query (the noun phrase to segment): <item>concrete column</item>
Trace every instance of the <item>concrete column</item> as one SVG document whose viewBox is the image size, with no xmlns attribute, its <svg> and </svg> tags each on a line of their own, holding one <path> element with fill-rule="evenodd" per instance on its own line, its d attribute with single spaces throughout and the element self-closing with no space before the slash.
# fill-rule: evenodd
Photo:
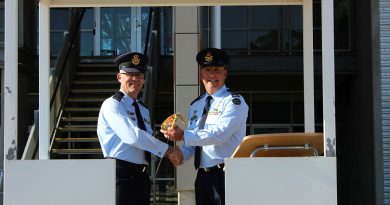
<svg viewBox="0 0 390 205">
<path fill-rule="evenodd" d="M 336 157 L 336 141 L 335 118 L 335 81 L 334 48 L 334 23 L 333 0 L 329 0 L 327 1 L 322 1 L 322 61 L 323 95 L 323 119 L 324 141 L 324 149 L 326 157 Z"/>
<path fill-rule="evenodd" d="M 211 43 L 212 47 L 217 48 L 221 48 L 221 6 L 213 6 L 211 9 L 211 27 L 210 25 L 211 33 Z"/>
<path fill-rule="evenodd" d="M 314 101 L 314 77 L 313 42 L 313 23 L 312 0 L 305 0 L 303 7 L 303 40 L 304 38 L 303 47 L 304 47 L 303 51 L 304 55 L 304 114 L 305 132 L 315 132 L 315 124 Z"/>
<path fill-rule="evenodd" d="M 50 128 L 50 88 L 49 84 L 50 64 L 50 11 L 48 0 L 41 0 L 39 3 L 39 159 L 49 159 Z"/>
<path fill-rule="evenodd" d="M 4 97 L 4 119 L 3 123 L 4 133 L 4 160 L 17 160 L 17 142 L 18 126 L 17 122 L 18 112 L 18 1 L 12 0 L 5 0 L 5 34 L 4 75 L 4 85 L 3 89 Z"/>
<path fill-rule="evenodd" d="M 199 77 L 198 66 L 195 59 L 197 53 L 199 49 L 198 15 L 198 7 L 174 7 L 174 24 L 175 28 L 174 39 L 175 47 L 174 70 L 174 81 L 175 111 L 183 114 L 187 119 L 189 103 L 199 95 Z M 178 200 L 180 205 L 190 205 L 195 204 L 194 184 L 196 173 L 193 166 L 193 161 L 189 160 L 179 167 L 177 169 L 177 180 Z"/>
</svg>

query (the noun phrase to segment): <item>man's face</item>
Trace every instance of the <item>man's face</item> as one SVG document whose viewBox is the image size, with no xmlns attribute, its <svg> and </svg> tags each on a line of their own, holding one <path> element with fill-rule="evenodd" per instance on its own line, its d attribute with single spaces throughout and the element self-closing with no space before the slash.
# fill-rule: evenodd
<svg viewBox="0 0 390 205">
<path fill-rule="evenodd" d="M 121 90 L 127 94 L 131 97 L 135 99 L 137 97 L 143 86 L 145 81 L 144 79 L 144 75 L 143 73 L 135 72 L 125 72 L 121 71 L 121 72 L 117 74 L 117 79 L 121 84 Z"/>
<path fill-rule="evenodd" d="M 209 67 L 201 68 L 200 73 L 200 77 L 203 83 L 208 94 L 212 94 L 219 90 L 224 84 L 227 77 L 227 71 L 225 67 L 221 66 L 217 67 Z"/>
</svg>

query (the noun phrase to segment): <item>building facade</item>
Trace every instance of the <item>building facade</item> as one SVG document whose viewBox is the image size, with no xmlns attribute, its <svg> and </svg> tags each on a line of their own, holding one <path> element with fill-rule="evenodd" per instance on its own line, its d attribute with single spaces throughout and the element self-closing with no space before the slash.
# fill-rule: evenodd
<svg viewBox="0 0 390 205">
<path fill-rule="evenodd" d="M 336 113 L 338 204 L 390 204 L 388 157 L 387 83 L 388 25 L 387 9 L 390 5 L 390 1 L 334 0 L 335 109 Z M 226 50 L 231 57 L 227 85 L 244 96 L 250 108 L 247 126 L 247 135 L 254 134 L 284 132 L 305 132 L 304 110 L 303 43 L 303 9 L 301 5 L 235 5 L 221 7 L 221 48 Z M 186 61 L 184 65 L 175 63 L 181 49 L 192 48 L 202 48 L 214 45 L 211 39 L 212 27 L 211 23 L 212 7 L 205 6 L 180 8 L 167 5 L 163 7 L 90 7 L 83 10 L 83 14 L 77 31 L 80 38 L 75 44 L 79 49 L 76 62 L 101 61 L 106 62 L 114 56 L 129 51 L 154 51 L 158 68 L 158 77 L 153 88 L 155 95 L 153 108 L 155 129 L 158 137 L 159 125 L 166 116 L 180 109 L 178 91 L 185 92 L 188 88 L 191 95 L 201 93 L 198 80 L 195 59 Z M 34 110 L 38 110 L 39 83 L 38 46 L 38 5 L 36 1 L 19 0 L 18 7 L 18 108 L 17 140 L 14 145 L 15 149 L 4 149 L 3 160 L 21 159 L 30 133 L 29 126 L 34 125 Z M 315 132 L 323 132 L 323 98 L 322 37 L 321 0 L 313 0 L 314 96 L 314 116 Z M 176 184 L 184 189 L 192 183 L 177 184 L 176 178 L 185 177 L 186 168 L 176 171 L 165 159 L 161 163 L 157 159 L 149 172 L 155 177 L 153 204 L 175 204 L 181 200 L 176 194 Z M 66 37 L 75 21 L 72 15 L 76 13 L 75 8 L 51 8 L 50 13 L 50 48 L 51 64 L 53 76 L 59 75 L 56 69 Z M 53 154 L 50 158 L 102 158 L 98 155 L 88 155 Z M 194 40 L 186 44 L 178 43 L 183 34 L 188 34 Z M 181 26 L 181 20 L 188 24 L 189 33 L 175 30 Z M 178 19 L 184 8 L 187 16 L 196 20 Z M 2 7 L 0 15 L 5 20 L 6 0 Z M 4 28 L 0 34 L 0 40 L 4 46 Z M 151 43 L 151 33 L 156 32 L 155 40 Z M 183 192 L 182 196 L 191 198 L 191 193 Z M 97 144 L 92 143 L 86 146 L 92 148 Z M 152 29 L 149 29 L 149 22 L 153 22 Z M 3 105 L 6 89 L 3 89 Z M 2 117 L 2 127 L 4 131 L 4 117 Z M 150 17 L 153 9 L 154 20 Z M 181 66 L 191 68 L 181 70 Z M 3 106 L 2 113 L 8 108 Z"/>
</svg>

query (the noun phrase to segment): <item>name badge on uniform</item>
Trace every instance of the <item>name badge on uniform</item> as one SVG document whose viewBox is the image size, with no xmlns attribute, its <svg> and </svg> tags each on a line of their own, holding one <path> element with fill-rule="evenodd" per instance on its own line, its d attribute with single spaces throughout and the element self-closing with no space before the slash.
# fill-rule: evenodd
<svg viewBox="0 0 390 205">
<path fill-rule="evenodd" d="M 134 115 L 136 114 L 133 112 L 127 111 L 127 113 L 129 116 L 131 120 L 135 121 L 136 119 Z"/>
<path fill-rule="evenodd" d="M 192 117 L 190 119 L 190 124 L 192 124 L 192 123 L 197 121 L 198 117 L 196 114 L 197 112 L 197 110 L 194 110 L 193 113 Z"/>
</svg>

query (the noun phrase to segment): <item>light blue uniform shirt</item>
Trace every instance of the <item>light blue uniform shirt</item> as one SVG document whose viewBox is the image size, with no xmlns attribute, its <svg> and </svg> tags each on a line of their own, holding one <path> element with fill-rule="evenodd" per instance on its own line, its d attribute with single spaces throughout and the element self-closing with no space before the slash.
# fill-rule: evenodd
<svg viewBox="0 0 390 205">
<path fill-rule="evenodd" d="M 161 158 L 163 157 L 168 148 L 168 145 L 160 141 L 151 135 L 152 134 L 152 130 L 150 122 L 149 110 L 142 104 L 138 103 L 147 131 L 147 132 L 138 128 L 137 119 L 134 106 L 131 104 L 135 101 L 124 93 L 124 97 L 118 100 L 113 97 L 106 99 L 103 103 L 100 110 L 98 121 L 97 132 L 104 157 L 110 157 L 138 164 L 147 164 L 144 155 L 144 149 Z"/>
<path fill-rule="evenodd" d="M 194 155 L 195 146 L 202 146 L 200 165 L 200 167 L 211 167 L 223 163 L 225 158 L 229 158 L 241 142 L 246 133 L 246 122 L 248 114 L 248 107 L 242 96 L 230 93 L 224 84 L 224 86 L 211 96 L 213 97 L 205 124 L 204 129 L 199 129 L 199 125 L 201 120 L 204 107 L 206 103 L 207 93 L 194 101 L 190 107 L 188 115 L 188 127 L 184 132 L 184 143 L 181 147 L 185 160 L 187 160 Z"/>
</svg>

